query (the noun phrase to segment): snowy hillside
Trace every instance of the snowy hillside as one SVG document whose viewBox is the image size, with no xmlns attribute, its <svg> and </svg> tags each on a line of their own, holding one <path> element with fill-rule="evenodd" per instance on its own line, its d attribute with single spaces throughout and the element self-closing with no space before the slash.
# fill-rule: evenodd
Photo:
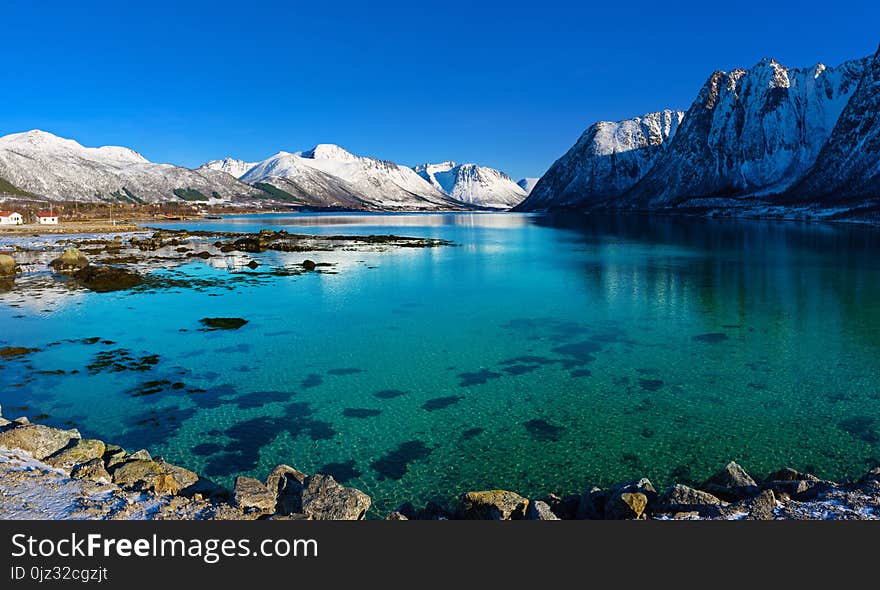
<svg viewBox="0 0 880 590">
<path fill-rule="evenodd" d="M 199 167 L 198 170 L 203 170 L 207 169 L 221 171 L 231 175 L 239 179 L 258 163 L 254 162 L 247 162 L 228 157 L 221 160 L 213 160 L 206 163 Z"/>
<path fill-rule="evenodd" d="M 449 161 L 436 164 L 423 164 L 413 168 L 420 176 L 438 190 L 458 201 L 479 207 L 498 209 L 508 209 L 522 202 L 527 195 L 526 191 L 505 174 L 497 170 L 472 164 L 459 164 Z"/>
<path fill-rule="evenodd" d="M 516 184 L 525 191 L 527 195 L 530 194 L 540 179 L 541 178 L 530 177 L 521 179 Z"/>
<path fill-rule="evenodd" d="M 75 141 L 37 130 L 0 137 L 0 177 L 18 189 L 46 198 L 58 200 L 148 202 L 189 200 L 211 202 L 225 202 L 241 197 L 247 197 L 259 191 L 240 182 L 230 175 L 214 170 L 192 170 L 171 165 L 151 163 L 138 153 L 127 148 L 110 146 L 94 148 L 84 147 Z"/>
</svg>

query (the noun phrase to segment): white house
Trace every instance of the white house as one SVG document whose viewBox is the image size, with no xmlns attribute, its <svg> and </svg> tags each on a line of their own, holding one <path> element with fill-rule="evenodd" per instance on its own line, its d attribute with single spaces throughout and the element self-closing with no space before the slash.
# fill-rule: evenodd
<svg viewBox="0 0 880 590">
<path fill-rule="evenodd" d="M 59 221 L 58 215 L 53 213 L 39 212 L 35 216 L 39 224 L 48 225 L 57 225 Z"/>
<path fill-rule="evenodd" d="M 0 225 L 22 225 L 24 222 L 22 215 L 20 213 L 12 211 L 0 211 Z"/>
</svg>

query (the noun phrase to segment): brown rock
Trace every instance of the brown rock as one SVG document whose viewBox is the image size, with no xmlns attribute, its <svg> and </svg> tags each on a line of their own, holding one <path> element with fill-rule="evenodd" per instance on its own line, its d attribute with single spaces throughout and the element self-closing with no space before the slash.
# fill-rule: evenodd
<svg viewBox="0 0 880 590">
<path fill-rule="evenodd" d="M 605 518 L 611 520 L 620 520 L 641 519 L 648 504 L 648 498 L 644 493 L 638 492 L 623 491 L 610 494 L 605 506 Z"/>
<path fill-rule="evenodd" d="M 156 461 L 130 458 L 111 471 L 113 483 L 131 489 L 153 492 L 157 494 L 175 494 L 180 491 L 180 487 L 172 474 Z"/>
<path fill-rule="evenodd" d="M 502 490 L 490 490 L 486 491 L 469 492 L 460 497 L 459 516 L 464 519 L 489 520 L 519 520 L 524 518 L 529 504 L 529 500 L 513 492 Z"/>
<path fill-rule="evenodd" d="M 51 261 L 49 264 L 55 271 L 74 271 L 79 270 L 88 266 L 89 262 L 85 255 L 76 248 L 71 247 L 66 249 L 61 256 Z"/>
<path fill-rule="evenodd" d="M 68 446 L 71 442 L 80 438 L 79 432 L 74 429 L 70 430 L 61 430 L 37 424 L 26 424 L 13 427 L 0 432 L 0 445 L 12 449 L 21 449 L 31 454 L 34 458 L 42 460 Z"/>
<path fill-rule="evenodd" d="M 102 483 L 112 483 L 112 477 L 106 469 L 103 462 L 100 458 L 96 458 L 84 463 L 75 465 L 72 470 L 71 476 L 76 479 L 86 479 Z"/>
<path fill-rule="evenodd" d="M 92 439 L 78 439 L 72 445 L 57 452 L 45 459 L 46 463 L 54 467 L 69 470 L 76 464 L 86 463 L 95 459 L 100 459 L 106 450 L 103 441 Z"/>
<path fill-rule="evenodd" d="M 13 257 L 7 254 L 0 253 L 0 277 L 14 277 L 16 273 L 16 265 L 15 261 Z"/>
<path fill-rule="evenodd" d="M 244 511 L 254 510 L 268 514 L 275 512 L 276 498 L 275 494 L 265 486 L 257 479 L 243 476 L 236 477 L 233 493 L 233 504 Z"/>
<path fill-rule="evenodd" d="M 739 465 L 735 462 L 731 461 L 723 468 L 704 482 L 701 488 L 723 500 L 733 502 L 740 499 L 756 495 L 759 489 L 754 479 Z"/>
</svg>

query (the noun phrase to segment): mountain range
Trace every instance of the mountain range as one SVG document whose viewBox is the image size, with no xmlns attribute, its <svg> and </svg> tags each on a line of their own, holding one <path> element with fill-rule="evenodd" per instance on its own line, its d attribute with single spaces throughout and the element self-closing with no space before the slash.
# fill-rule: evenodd
<svg viewBox="0 0 880 590">
<path fill-rule="evenodd" d="M 880 65 L 880 49 L 875 56 L 848 61 L 836 67 L 788 68 L 769 58 L 748 69 L 714 72 L 702 87 L 687 112 L 665 110 L 618 122 L 598 122 L 587 129 L 574 146 L 551 166 L 517 210 L 569 209 L 701 212 L 712 214 L 770 214 L 800 212 L 810 215 L 855 215 L 872 212 L 880 198 Z"/>
<path fill-rule="evenodd" d="M 355 155 L 336 145 L 320 144 L 307 151 L 292 153 L 282 151 L 260 162 L 247 162 L 230 158 L 211 161 L 194 170 L 168 164 L 154 164 L 132 149 L 111 146 L 90 148 L 43 131 L 35 130 L 0 137 L 0 196 L 54 200 L 142 203 L 189 201 L 213 205 L 253 205 L 269 203 L 317 207 L 337 207 L 366 210 L 448 210 L 507 209 L 522 201 L 528 194 L 502 172 L 473 164 L 440 166 L 442 180 L 425 172 L 432 164 L 414 169 L 388 161 Z"/>
</svg>

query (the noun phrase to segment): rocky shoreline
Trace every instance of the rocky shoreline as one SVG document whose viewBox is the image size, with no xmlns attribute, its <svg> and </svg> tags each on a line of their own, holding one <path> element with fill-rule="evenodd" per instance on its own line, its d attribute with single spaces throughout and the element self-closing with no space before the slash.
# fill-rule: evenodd
<svg viewBox="0 0 880 590">
<path fill-rule="evenodd" d="M 360 490 L 340 485 L 330 474 L 306 474 L 288 465 L 278 465 L 264 481 L 239 475 L 230 491 L 192 471 L 169 463 L 143 449 L 131 453 L 119 446 L 96 439 L 84 439 L 76 429 L 64 430 L 30 422 L 25 416 L 10 421 L 0 415 L 0 519 L 146 519 L 169 520 L 361 520 L 367 518 L 372 499 Z M 418 508 L 407 502 L 389 514 L 368 516 L 393 520 L 621 520 L 632 519 L 679 520 L 880 520 L 880 467 L 876 467 L 856 481 L 832 482 L 785 467 L 757 481 L 733 460 L 697 488 L 675 484 L 659 492 L 647 478 L 620 483 L 605 489 L 593 487 L 580 494 L 529 499 L 509 490 L 486 490 L 464 493 L 452 509 L 432 504 Z"/>
</svg>

